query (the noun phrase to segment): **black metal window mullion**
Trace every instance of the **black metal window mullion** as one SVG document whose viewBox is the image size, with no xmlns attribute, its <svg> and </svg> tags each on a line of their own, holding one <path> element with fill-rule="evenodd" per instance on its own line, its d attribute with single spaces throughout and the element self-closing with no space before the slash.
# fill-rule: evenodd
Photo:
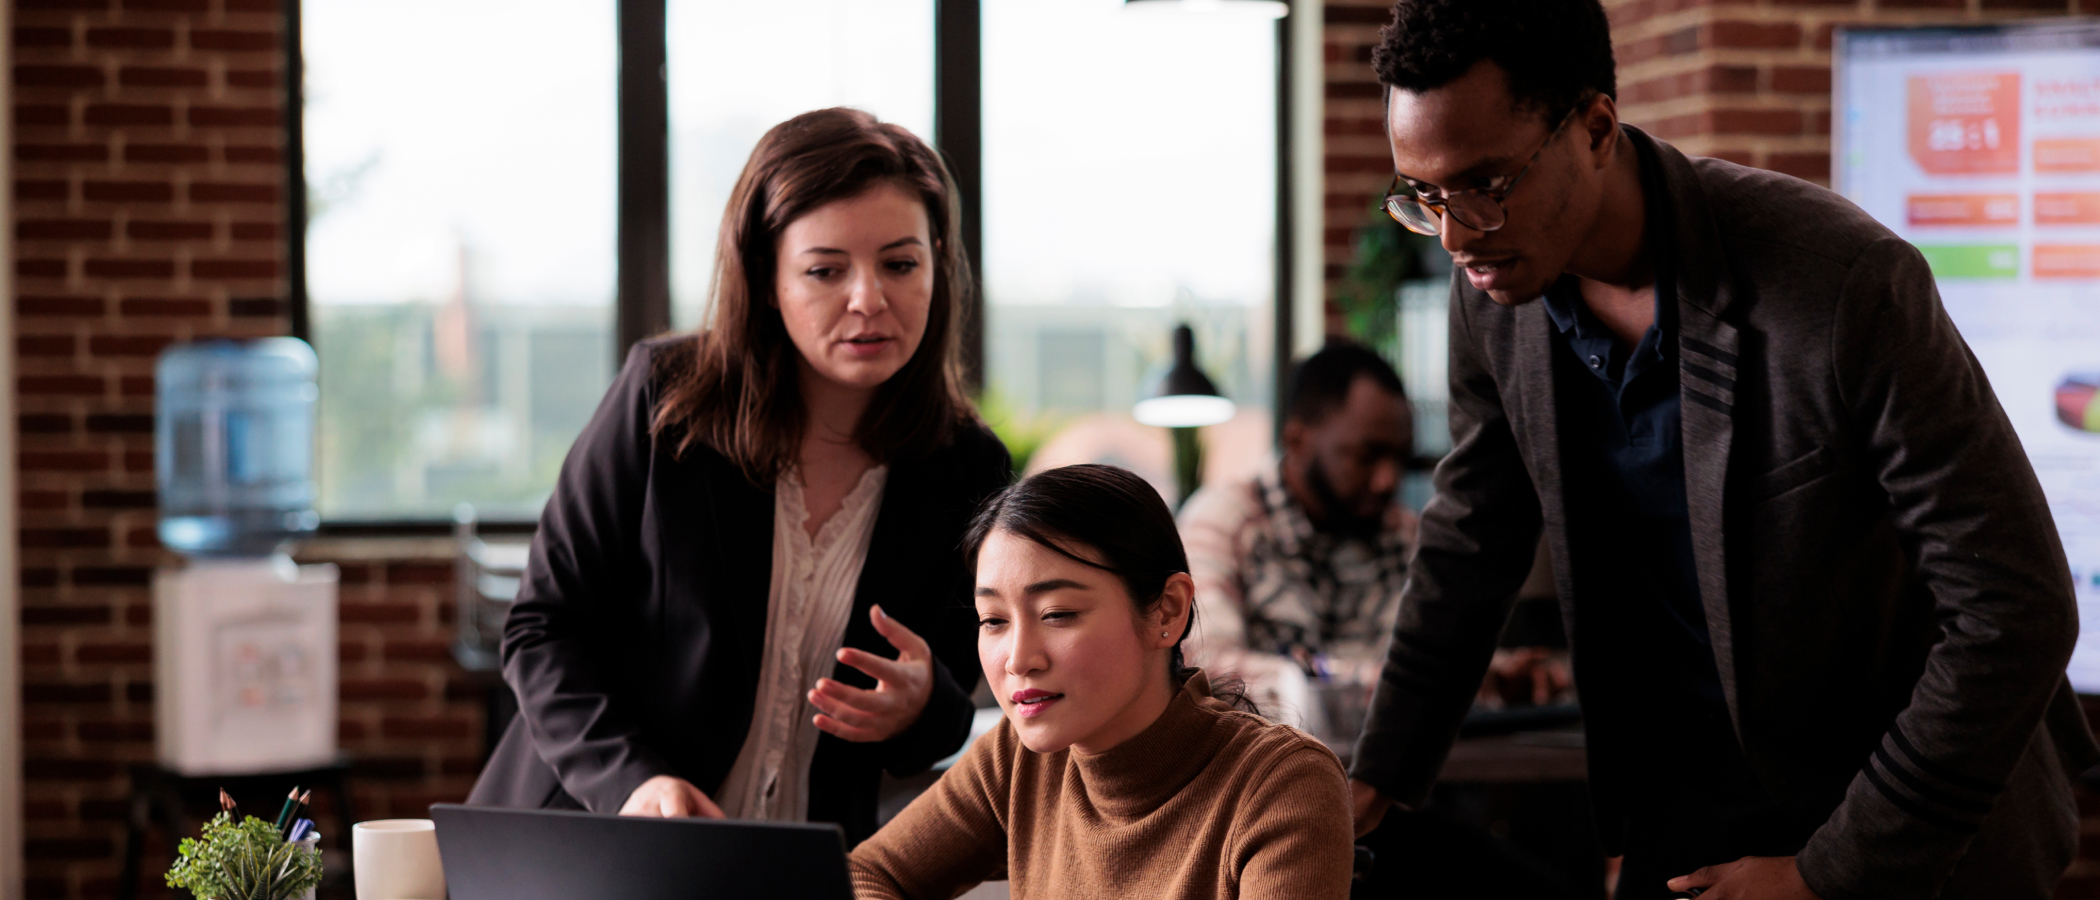
<svg viewBox="0 0 2100 900">
<path fill-rule="evenodd" d="M 287 198 L 285 232 L 287 239 L 286 275 L 288 284 L 286 300 L 289 334 L 313 344 L 306 280 L 306 231 L 308 211 L 303 151 L 303 95 L 302 0 L 284 0 L 285 33 L 283 43 L 285 53 L 286 133 Z"/>
<path fill-rule="evenodd" d="M 970 388 L 981 389 L 984 383 L 986 303 L 982 245 L 982 45 L 981 0 L 935 0 L 935 106 L 934 143 L 944 156 L 957 184 L 961 209 L 958 235 L 966 250 L 972 289 L 963 301 L 961 339 L 964 371 Z"/>
<path fill-rule="evenodd" d="M 617 211 L 615 364 L 636 342 L 670 329 L 670 235 L 666 0 L 618 0 Z"/>
</svg>

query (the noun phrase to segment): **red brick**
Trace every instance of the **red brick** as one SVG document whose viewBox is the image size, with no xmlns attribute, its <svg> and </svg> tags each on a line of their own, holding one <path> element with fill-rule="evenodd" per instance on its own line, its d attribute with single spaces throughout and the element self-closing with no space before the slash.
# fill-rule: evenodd
<svg viewBox="0 0 2100 900">
<path fill-rule="evenodd" d="M 1335 100 L 1342 99 L 1378 99 L 1382 97 L 1382 88 L 1377 82 L 1353 82 L 1343 83 L 1330 81 L 1324 85 L 1324 94 L 1327 99 Z"/>
<path fill-rule="evenodd" d="M 1828 153 L 1773 153 L 1768 156 L 1764 168 L 1812 181 L 1827 181 L 1830 176 L 1830 158 Z"/>
<path fill-rule="evenodd" d="M 56 259 L 22 259 L 17 261 L 16 272 L 21 276 L 35 278 L 66 278 L 69 271 L 66 260 Z"/>
<path fill-rule="evenodd" d="M 1322 10 L 1322 17 L 1325 22 L 1331 24 L 1385 25 L 1391 22 L 1393 17 L 1390 6 L 1346 6 L 1332 3 Z"/>
<path fill-rule="evenodd" d="M 222 7 L 228 12 L 255 12 L 274 13 L 282 10 L 281 0 L 221 0 Z"/>
<path fill-rule="evenodd" d="M 420 680 L 405 678 L 346 678 L 341 679 L 339 686 L 339 697 L 342 702 L 373 701 L 413 701 L 427 699 L 430 694 L 428 685 Z"/>
<path fill-rule="evenodd" d="M 110 6 L 109 0 L 18 0 L 17 7 L 27 10 L 83 10 L 106 11 Z"/>
<path fill-rule="evenodd" d="M 147 10 L 185 12 L 207 12 L 210 8 L 208 0 L 123 0 L 125 7 L 131 10 Z"/>
<path fill-rule="evenodd" d="M 69 434 L 74 429 L 72 416 L 60 414 L 25 414 L 18 417 L 17 428 L 23 434 Z"/>
<path fill-rule="evenodd" d="M 75 355 L 77 348 L 76 339 L 70 335 L 20 335 L 16 342 L 16 351 L 19 356 L 64 357 Z"/>
<path fill-rule="evenodd" d="M 22 684 L 22 702 L 34 705 L 86 703 L 108 703 L 111 696 L 110 684 L 105 683 L 78 684 L 59 682 L 31 682 Z"/>
<path fill-rule="evenodd" d="M 1803 117 L 1800 111 L 1791 109 L 1716 109 L 1705 113 L 1705 122 L 1711 134 L 1793 135 L 1803 133 Z"/>
<path fill-rule="evenodd" d="M 154 395 L 155 385 L 152 376 L 124 376 L 119 378 L 119 392 L 121 396 L 136 397 L 149 397 Z M 126 471 L 147 472 L 155 471 L 151 452 L 135 452 L 127 452 L 124 457 Z"/>
<path fill-rule="evenodd" d="M 1807 94 L 1828 94 L 1831 89 L 1831 69 L 1825 66 L 1780 66 L 1773 69 L 1771 75 L 1771 89 L 1778 93 Z"/>
<path fill-rule="evenodd" d="M 281 238 L 282 230 L 276 223 L 258 222 L 236 222 L 231 224 L 230 235 L 234 241 L 274 241 Z"/>
<path fill-rule="evenodd" d="M 127 316 L 209 316 L 212 311 L 210 301 L 202 299 L 178 298 L 127 298 L 119 303 L 119 314 Z"/>
<path fill-rule="evenodd" d="M 149 681 L 130 681 L 124 685 L 123 691 L 126 700 L 133 703 L 149 703 L 153 701 L 155 694 L 155 685 Z M 131 609 L 150 609 L 150 607 L 136 606 Z M 135 622 L 131 624 L 141 624 Z"/>
<path fill-rule="evenodd" d="M 92 335 L 89 339 L 89 350 L 92 355 L 99 357 L 154 357 L 174 341 L 172 337 L 160 335 Z"/>
<path fill-rule="evenodd" d="M 405 603 L 346 603 L 340 605 L 339 612 L 341 622 L 361 624 L 411 624 L 421 620 L 421 610 L 417 605 Z"/>
<path fill-rule="evenodd" d="M 106 305 L 103 299 L 88 297 L 38 296 L 23 296 L 18 298 L 16 305 L 17 314 L 26 317 L 99 317 L 106 314 Z"/>
<path fill-rule="evenodd" d="M 13 69 L 14 84 L 18 87 L 48 87 L 99 88 L 105 84 L 106 78 L 102 69 L 94 66 L 68 65 L 18 65 Z"/>
<path fill-rule="evenodd" d="M 214 234 L 215 226 L 209 222 L 153 221 L 140 220 L 127 222 L 126 235 L 134 240 L 155 241 L 209 240 Z"/>
<path fill-rule="evenodd" d="M 89 259 L 84 262 L 84 274 L 89 277 L 111 279 L 170 279 L 176 274 L 174 261 L 162 260 L 108 259 Z"/>
<path fill-rule="evenodd" d="M 15 185 L 15 197 L 19 200 L 45 200 L 64 201 L 69 194 L 67 182 L 62 180 L 16 180 Z"/>
<path fill-rule="evenodd" d="M 152 434 L 154 430 L 154 417 L 150 414 L 89 414 L 85 420 L 86 430 L 92 434 Z"/>
<path fill-rule="evenodd" d="M 87 107 L 84 114 L 84 123 L 91 126 L 123 127 L 132 126 L 168 126 L 173 124 L 174 114 L 172 107 L 161 105 L 139 104 L 92 104 Z"/>
<path fill-rule="evenodd" d="M 23 817 L 31 821 L 64 819 L 68 814 L 67 805 L 62 800 L 28 800 L 23 803 Z"/>
<path fill-rule="evenodd" d="M 174 47 L 174 33 L 172 29 L 133 27 L 105 27 L 87 29 L 87 46 L 101 48 L 165 49 Z"/>
<path fill-rule="evenodd" d="M 463 717 L 451 716 L 384 716 L 381 722 L 381 735 L 386 738 L 401 739 L 461 739 L 472 735 L 471 723 Z"/>
<path fill-rule="evenodd" d="M 124 642 L 120 643 L 85 643 L 77 647 L 74 655 L 77 662 L 88 664 L 150 663 L 153 659 L 152 644 L 143 642 Z M 151 569 L 140 569 L 144 576 L 132 584 L 150 584 Z"/>
<path fill-rule="evenodd" d="M 195 29 L 190 32 L 189 43 L 193 49 L 237 52 L 274 50 L 278 48 L 278 36 L 275 32 L 214 29 Z"/>
<path fill-rule="evenodd" d="M 386 567 L 386 580 L 391 585 L 409 585 L 413 584 L 436 585 L 451 585 L 456 577 L 456 571 L 452 562 L 390 562 Z"/>
<path fill-rule="evenodd" d="M 63 491 L 22 490 L 17 498 L 21 509 L 26 511 L 30 510 L 41 511 L 62 510 L 68 507 L 71 497 Z"/>
<path fill-rule="evenodd" d="M 251 164 L 276 165 L 284 162 L 284 152 L 278 148 L 261 146 L 226 146 L 223 151 L 225 161 L 230 164 Z"/>
<path fill-rule="evenodd" d="M 180 67 L 126 66 L 120 70 L 118 80 L 120 85 L 127 87 L 206 87 L 209 82 L 208 72 L 202 68 Z"/>
<path fill-rule="evenodd" d="M 2064 13 L 2071 12 L 2070 5 L 2066 0 L 1981 0 L 1981 7 L 1986 10 L 2013 10 Z"/>
<path fill-rule="evenodd" d="M 130 203 L 171 203 L 174 198 L 173 186 L 164 182 L 144 182 L 88 181 L 83 183 L 83 198 L 91 202 Z"/>
<path fill-rule="evenodd" d="M 189 185 L 189 200 L 199 203 L 277 203 L 280 191 L 278 186 L 270 184 L 252 184 L 200 182 Z"/>
<path fill-rule="evenodd" d="M 12 39 L 13 46 L 27 48 L 70 47 L 73 43 L 73 34 L 71 28 L 27 27 L 13 28 Z"/>
<path fill-rule="evenodd" d="M 189 124 L 196 127 L 243 127 L 276 128 L 283 124 L 282 110 L 276 107 L 227 107 L 193 106 L 188 111 Z"/>
<path fill-rule="evenodd" d="M 283 84 L 283 76 L 281 72 L 273 69 L 238 69 L 225 72 L 225 81 L 228 86 L 236 88 L 263 89 L 279 87 Z"/>
<path fill-rule="evenodd" d="M 1966 7 L 1966 0 L 1877 0 L 1877 7 L 1881 9 L 1903 9 L 1907 8 L 1924 9 L 1960 9 Z"/>
<path fill-rule="evenodd" d="M 17 239 L 24 241 L 57 241 L 108 240 L 113 232 L 112 222 L 106 220 L 59 219 L 55 220 L 41 220 L 32 219 L 19 221 L 16 230 Z"/>
<path fill-rule="evenodd" d="M 1769 49 L 1798 47 L 1801 42 L 1801 30 L 1798 25 L 1788 22 L 1759 22 L 1724 20 L 1706 24 L 1703 44 L 1708 47 L 1717 48 Z"/>
<path fill-rule="evenodd" d="M 193 260 L 190 267 L 192 277 L 202 279 L 265 279 L 277 277 L 280 273 L 280 264 L 273 260 Z"/>
<path fill-rule="evenodd" d="M 90 509 L 150 509 L 155 507 L 157 502 L 156 494 L 151 491 L 84 490 L 81 494 L 82 507 Z M 149 426 L 144 433 L 151 433 L 150 422 L 151 417 L 148 415 Z"/>
<path fill-rule="evenodd" d="M 106 625 L 112 620 L 111 607 L 100 604 L 68 604 L 64 605 L 26 605 L 20 610 L 21 624 L 25 626 Z"/>
<path fill-rule="evenodd" d="M 383 659 L 390 662 L 442 662 L 452 659 L 451 642 L 447 639 L 408 639 L 396 638 L 385 640 L 383 648 Z"/>
<path fill-rule="evenodd" d="M 106 162 L 110 154 L 108 147 L 102 144 L 61 144 L 17 143 L 15 147 L 15 158 L 24 161 L 87 162 Z"/>
<path fill-rule="evenodd" d="M 209 148 L 203 145 L 163 144 L 126 144 L 124 151 L 126 161 L 140 163 L 203 163 L 209 160 Z"/>
<path fill-rule="evenodd" d="M 70 450 L 45 452 L 23 451 L 17 456 L 22 471 L 37 472 L 94 472 L 108 470 L 109 458 L 106 452 L 90 450 Z M 93 545 L 100 546 L 106 544 L 106 533 L 103 541 Z M 25 536 L 24 545 L 28 545 Z M 98 535 L 103 533 L 96 529 Z"/>
<path fill-rule="evenodd" d="M 25 103 L 15 105 L 14 120 L 18 126 L 27 127 L 43 126 L 48 127 L 65 127 L 71 124 L 70 110 L 67 106 L 58 104 L 31 104 Z"/>
<path fill-rule="evenodd" d="M 18 391 L 24 395 L 57 396 L 101 396 L 106 390 L 106 383 L 100 377 L 81 375 L 54 375 L 50 376 L 23 376 L 18 379 Z"/>
<path fill-rule="evenodd" d="M 233 317 L 254 318 L 278 316 L 284 314 L 285 302 L 276 298 L 231 298 L 228 302 L 228 314 Z"/>
</svg>

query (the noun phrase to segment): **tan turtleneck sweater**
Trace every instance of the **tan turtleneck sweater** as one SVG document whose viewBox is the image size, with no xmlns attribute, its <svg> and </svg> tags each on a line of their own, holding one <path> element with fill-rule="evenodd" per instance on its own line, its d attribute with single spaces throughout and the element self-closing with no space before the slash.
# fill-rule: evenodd
<svg viewBox="0 0 2100 900">
<path fill-rule="evenodd" d="M 1069 749 L 1045 755 L 1026 750 L 1007 720 L 974 744 L 958 764 L 879 832 L 852 852 L 850 861 L 856 897 L 947 900 L 979 882 L 1008 879 L 1015 900 L 1030 898 L 1307 898 L 1340 900 L 1349 894 L 1353 852 L 1352 816 L 1344 771 L 1331 751 L 1302 732 L 1237 710 L 1210 696 L 1207 679 L 1200 673 L 1191 676 L 1156 723 L 1124 743 L 1094 756 Z"/>
</svg>

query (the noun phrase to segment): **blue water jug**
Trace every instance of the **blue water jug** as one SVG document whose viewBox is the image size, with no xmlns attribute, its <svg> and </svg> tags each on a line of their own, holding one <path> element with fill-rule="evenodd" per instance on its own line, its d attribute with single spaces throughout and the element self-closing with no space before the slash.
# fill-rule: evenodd
<svg viewBox="0 0 2100 900">
<path fill-rule="evenodd" d="M 159 498 L 159 538 L 165 546 L 190 556 L 246 556 L 270 554 L 286 540 L 311 533 L 317 526 L 313 469 L 317 358 L 308 344 L 292 337 L 252 340 L 212 340 L 171 346 L 161 354 L 156 367 L 156 479 Z"/>
</svg>

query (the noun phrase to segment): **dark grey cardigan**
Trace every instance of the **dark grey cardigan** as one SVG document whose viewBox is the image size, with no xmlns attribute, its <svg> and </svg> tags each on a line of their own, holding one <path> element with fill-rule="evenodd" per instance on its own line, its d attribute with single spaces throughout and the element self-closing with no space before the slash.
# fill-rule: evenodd
<svg viewBox="0 0 2100 900">
<path fill-rule="evenodd" d="M 2076 850 L 2077 820 L 2067 778 L 2100 756 L 2063 672 L 2079 626 L 2067 564 L 2040 487 L 1985 377 L 1941 307 L 1931 274 L 1918 252 L 1840 196 L 1793 178 L 1684 154 L 1629 127 L 1625 136 L 1656 149 L 1674 217 L 1684 460 L 1699 583 L 1723 689 L 1747 758 L 1767 793 L 1793 813 L 1824 822 L 1797 859 L 1804 878 L 1823 898 L 2047 897 Z M 1540 303 L 1502 308 L 1454 275 L 1450 349 L 1452 452 L 1435 473 L 1436 496 L 1422 517 L 1420 547 L 1353 773 L 1403 803 L 1423 800 L 1479 684 L 1497 633 L 1544 529 L 1582 686 L 1588 585 L 1568 559 L 1547 314 Z M 1614 747 L 1592 744 L 1591 777 L 1602 839 L 1613 853 L 1623 838 L 1622 787 L 1639 774 L 1616 769 Z M 1625 715 L 1606 696 L 1584 695 L 1592 715 Z"/>
<path fill-rule="evenodd" d="M 658 774 L 681 776 L 712 796 L 739 754 L 752 715 L 766 636 L 774 499 L 720 454 L 698 448 L 675 460 L 647 431 L 657 395 L 652 360 L 689 336 L 640 343 L 572 448 L 541 520 L 517 602 L 505 627 L 502 669 L 521 707 L 468 800 L 474 804 L 615 812 L 638 784 Z M 843 643 L 890 658 L 897 654 L 867 618 L 874 603 L 928 641 L 936 658 L 936 684 L 927 707 L 911 729 L 883 743 L 856 743 L 822 735 L 810 772 L 809 817 L 839 823 L 854 844 L 875 830 L 878 771 L 914 775 L 962 745 L 974 711 L 968 696 L 979 677 L 970 576 L 964 568 L 959 540 L 978 503 L 1011 480 L 1009 456 L 995 436 L 976 426 L 928 458 L 892 462 Z M 867 675 L 840 664 L 831 677 L 856 686 L 873 686 Z"/>
</svg>

